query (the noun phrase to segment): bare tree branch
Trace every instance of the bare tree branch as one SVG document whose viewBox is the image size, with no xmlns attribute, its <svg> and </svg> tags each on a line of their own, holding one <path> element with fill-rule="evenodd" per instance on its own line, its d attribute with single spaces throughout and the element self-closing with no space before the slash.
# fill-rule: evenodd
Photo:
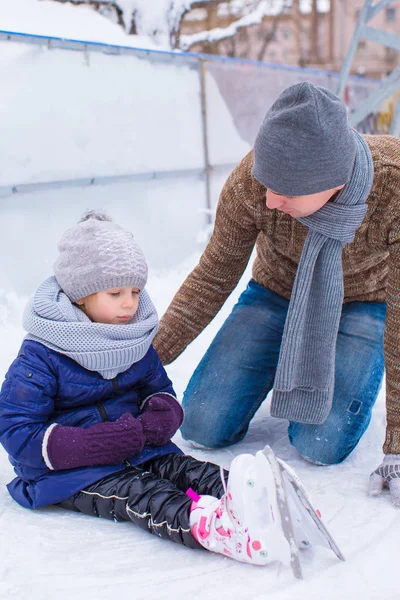
<svg viewBox="0 0 400 600">
<path fill-rule="evenodd" d="M 272 0 L 258 0 L 256 7 L 247 14 L 237 20 L 224 28 L 216 28 L 188 35 L 181 35 L 181 49 L 186 50 L 197 43 L 206 41 L 210 43 L 231 38 L 237 33 L 239 29 L 248 27 L 262 22 L 265 16 L 269 16 L 273 13 L 274 7 L 278 4 Z M 282 13 L 287 6 L 287 2 L 279 2 L 280 6 L 276 15 Z"/>
<path fill-rule="evenodd" d="M 257 60 L 262 61 L 264 58 L 265 53 L 269 45 L 275 38 L 277 30 L 281 17 L 285 10 L 291 6 L 291 1 L 285 1 L 281 12 L 277 14 L 273 20 L 271 29 L 267 32 L 265 38 L 257 56 Z"/>
</svg>

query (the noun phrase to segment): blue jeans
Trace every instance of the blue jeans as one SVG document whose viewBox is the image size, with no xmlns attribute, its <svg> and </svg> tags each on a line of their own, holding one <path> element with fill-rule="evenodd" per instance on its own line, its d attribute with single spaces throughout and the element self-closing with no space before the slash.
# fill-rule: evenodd
<svg viewBox="0 0 400 600">
<path fill-rule="evenodd" d="M 251 280 L 192 376 L 184 395 L 183 402 L 185 418 L 181 431 L 184 438 L 210 448 L 224 447 L 242 440 L 246 434 L 251 420 L 273 386 L 289 301 Z M 372 409 L 381 387 L 384 369 L 383 346 L 383 335 L 387 304 L 372 302 L 352 302 L 343 305 L 337 342 L 333 406 L 327 420 L 321 425 L 311 425 L 289 422 L 288 434 L 290 442 L 304 458 L 317 464 L 326 465 L 340 463 L 353 451 L 370 423 Z"/>
</svg>

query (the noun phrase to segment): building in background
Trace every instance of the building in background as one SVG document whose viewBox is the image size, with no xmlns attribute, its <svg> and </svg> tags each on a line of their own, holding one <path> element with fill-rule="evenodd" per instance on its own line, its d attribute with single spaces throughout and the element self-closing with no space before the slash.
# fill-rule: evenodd
<svg viewBox="0 0 400 600">
<path fill-rule="evenodd" d="M 238 20 L 245 24 L 245 18 L 258 4 L 249 0 L 209 0 L 195 2 L 183 18 L 181 25 L 181 39 L 185 48 L 195 51 L 289 65 L 313 67 L 336 71 L 340 70 L 348 49 L 357 23 L 359 12 L 364 4 L 364 0 L 300 0 L 282 1 L 277 9 L 277 3 L 272 1 L 270 13 L 263 17 L 262 22 L 237 27 Z M 400 62 L 400 52 L 369 41 L 361 40 L 352 66 L 352 73 L 380 79 L 390 73 Z M 395 1 L 379 12 L 370 25 L 389 32 L 400 34 L 400 2 Z"/>
<path fill-rule="evenodd" d="M 333 29 L 333 46 L 334 52 L 332 66 L 333 70 L 340 70 L 350 44 L 358 18 L 360 10 L 364 4 L 363 0 L 331 0 L 331 5 Z M 380 79 L 392 72 L 400 63 L 400 52 L 379 44 L 360 39 L 352 65 L 351 73 Z M 381 11 L 367 24 L 382 30 L 400 35 L 400 1 L 395 1 Z"/>
</svg>

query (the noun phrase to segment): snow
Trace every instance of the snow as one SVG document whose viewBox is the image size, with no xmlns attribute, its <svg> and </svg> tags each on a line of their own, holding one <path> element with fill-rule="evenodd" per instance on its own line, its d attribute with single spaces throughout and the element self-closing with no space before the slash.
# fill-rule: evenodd
<svg viewBox="0 0 400 600">
<path fill-rule="evenodd" d="M 44 36 L 83 40 L 93 42 L 100 42 L 138 48 L 157 48 L 156 43 L 148 36 L 140 35 L 128 36 L 120 26 L 96 12 L 92 8 L 82 5 L 65 4 L 48 0 L 2 0 L 0 11 L 0 30 L 27 33 L 31 33 Z"/>
<path fill-rule="evenodd" d="M 253 11 L 247 14 L 228 26 L 223 28 L 218 27 L 208 31 L 202 31 L 197 33 L 181 36 L 181 48 L 186 49 L 197 43 L 205 40 L 209 42 L 218 41 L 234 35 L 238 30 L 240 28 L 247 27 L 252 25 L 261 23 L 263 19 L 266 15 L 272 15 L 279 14 L 281 11 L 280 3 L 273 3 L 272 6 L 268 0 L 264 0 L 258 4 Z"/>
<path fill-rule="evenodd" d="M 148 10 L 149 0 L 118 0 L 118 5 L 122 11 L 125 29 L 84 4 L 74 5 L 68 2 L 63 3 L 49 0 L 14 0 L 7 2 L 3 0 L 0 11 L 1 19 L 0 26 L 3 31 L 13 31 L 55 37 L 79 39 L 94 42 L 100 42 L 138 48 L 170 49 L 169 27 L 180 20 L 186 10 L 190 10 L 193 0 L 152 0 L 152 9 Z M 278 14 L 282 8 L 283 0 L 262 0 L 253 12 L 239 20 L 241 26 L 260 22 L 263 16 Z M 234 24 L 225 29 L 214 29 L 209 42 L 232 34 L 231 29 L 236 30 L 239 25 Z M 136 22 L 137 35 L 128 35 L 131 24 L 131 19 L 133 12 L 137 11 Z M 182 48 L 195 43 L 197 38 L 190 36 L 182 36 Z M 301 0 L 300 7 L 301 12 L 310 12 L 311 0 Z M 318 9 L 322 12 L 329 10 L 329 0 L 319 0 Z M 231 10 L 242 10 L 241 2 L 237 2 Z M 201 40 L 205 39 L 203 31 Z"/>
<path fill-rule="evenodd" d="M 347 560 L 344 564 L 325 548 L 300 552 L 305 581 L 296 581 L 288 568 L 276 563 L 263 567 L 253 567 L 204 551 L 193 551 L 137 530 L 129 523 L 118 524 L 50 507 L 33 512 L 19 507 L 8 495 L 5 485 L 13 476 L 6 454 L 0 449 L 0 598 L 19 600 L 71 600 L 104 600 L 110 597 L 126 597 L 142 600 L 150 598 L 184 600 L 189 597 L 200 600 L 234 598 L 246 600 L 260 600 L 266 597 L 278 600 L 323 598 L 327 600 L 353 600 L 356 596 L 368 600 L 392 600 L 398 597 L 398 582 L 394 575 L 397 562 L 400 513 L 391 504 L 387 494 L 375 499 L 367 496 L 368 475 L 380 462 L 385 423 L 384 393 L 382 391 L 375 407 L 371 425 L 356 450 L 341 466 L 319 467 L 306 463 L 289 444 L 286 432 L 286 421 L 269 418 L 267 404 L 258 411 L 244 441 L 221 451 L 207 451 L 190 448 L 177 434 L 174 439 L 185 450 L 201 460 L 209 460 L 228 467 L 233 457 L 244 452 L 254 453 L 268 443 L 278 455 L 294 467 L 308 489 Z M 167 370 L 180 398 L 194 368 L 250 277 L 249 269 L 235 291 L 214 321 Z M 23 336 L 20 324 L 25 297 L 4 291 L 0 296 L 0 377 L 4 374 L 17 352 Z M 159 311 L 163 313 L 182 280 L 198 261 L 198 255 L 192 255 L 177 269 L 166 272 L 151 271 L 148 289 Z"/>
<path fill-rule="evenodd" d="M 131 16 L 135 11 L 136 15 L 135 22 L 138 35 L 146 35 L 152 37 L 158 45 L 167 48 L 170 46 L 170 30 L 177 30 L 173 26 L 174 24 L 178 25 L 185 11 L 190 8 L 191 0 L 151 0 L 152 4 L 152 9 L 148 10 L 148 0 L 118 0 L 118 4 L 123 11 L 124 19 L 125 24 L 130 23 Z"/>
<path fill-rule="evenodd" d="M 265 7 L 265 14 L 272 16 L 278 14 L 285 7 L 289 7 L 293 5 L 293 2 L 289 0 L 261 0 L 250 2 L 247 0 L 232 0 L 228 3 L 224 3 L 218 6 L 218 12 L 221 16 L 225 14 L 241 14 L 245 12 L 251 12 L 257 4 L 263 4 Z M 317 10 L 320 12 L 328 12 L 330 9 L 330 0 L 317 0 Z M 311 11 L 312 4 L 312 0 L 300 0 L 299 5 L 300 12 L 307 13 Z"/>
<path fill-rule="evenodd" d="M 98 42 L 141 48 L 170 49 L 169 27 L 180 20 L 186 9 L 190 9 L 191 0 L 151 0 L 153 10 L 148 10 L 149 0 L 118 0 L 118 5 L 122 12 L 125 30 L 119 25 L 83 3 L 75 5 L 69 2 L 64 3 L 48 0 L 13 0 L 9 2 L 2 0 L 2 5 L 0 10 L 1 20 L 0 26 L 2 30 L 30 33 L 46 36 L 79 39 L 87 41 Z M 135 20 L 137 35 L 128 35 L 131 27 L 132 15 L 135 11 L 137 15 Z"/>
<path fill-rule="evenodd" d="M 151 268 L 170 269 L 188 255 L 199 250 L 198 232 L 202 230 L 205 220 L 204 182 L 197 178 L 186 177 L 160 181 L 142 181 L 93 186 L 53 189 L 9 196 L 1 199 L 0 240 L 0 255 L 8 257 L 0 263 L 0 282 L 7 291 L 12 290 L 19 294 L 29 294 L 47 277 L 57 255 L 57 244 L 64 230 L 79 220 L 85 210 L 96 207 L 111 214 L 115 220 L 131 230 L 145 253 Z"/>
</svg>

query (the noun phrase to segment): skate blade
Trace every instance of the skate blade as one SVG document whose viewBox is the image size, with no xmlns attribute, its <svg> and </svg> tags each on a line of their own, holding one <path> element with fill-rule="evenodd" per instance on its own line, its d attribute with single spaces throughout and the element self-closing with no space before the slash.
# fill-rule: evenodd
<svg viewBox="0 0 400 600">
<path fill-rule="evenodd" d="M 277 504 L 280 516 L 281 525 L 282 531 L 290 550 L 290 566 L 295 577 L 299 579 L 303 579 L 302 569 L 299 554 L 299 550 L 296 543 L 292 521 L 286 496 L 286 492 L 282 474 L 282 470 L 271 448 L 267 445 L 261 452 L 267 460 L 271 468 L 274 477 L 277 493 Z"/>
<path fill-rule="evenodd" d="M 282 471 L 284 480 L 290 488 L 287 491 L 287 496 L 291 496 L 301 514 L 308 520 L 308 525 L 316 528 L 319 539 L 314 537 L 315 543 L 323 546 L 333 551 L 340 560 L 345 561 L 346 559 L 331 534 L 322 520 L 310 499 L 303 485 L 293 470 L 285 462 L 278 458 L 277 461 Z"/>
</svg>

